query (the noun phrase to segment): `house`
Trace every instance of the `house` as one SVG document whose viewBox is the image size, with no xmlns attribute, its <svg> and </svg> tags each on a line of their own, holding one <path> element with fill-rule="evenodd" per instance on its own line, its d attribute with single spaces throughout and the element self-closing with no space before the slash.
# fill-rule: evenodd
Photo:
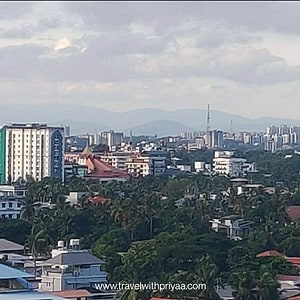
<svg viewBox="0 0 300 300">
<path fill-rule="evenodd" d="M 75 300 L 79 299 L 82 300 L 91 300 L 95 299 L 108 300 L 112 300 L 116 299 L 116 293 L 108 293 L 100 291 L 96 289 L 90 288 L 83 288 L 85 289 L 69 290 L 51 293 L 51 294 L 65 298 L 63 299 Z"/>
<path fill-rule="evenodd" d="M 0 239 L 0 255 L 11 253 L 22 254 L 24 253 L 24 246 L 19 244 L 12 241 L 10 241 L 6 239 Z"/>
<path fill-rule="evenodd" d="M 216 218 L 212 220 L 208 221 L 211 223 L 212 228 L 215 232 L 219 232 L 224 233 L 232 239 L 237 240 L 239 240 L 243 238 L 241 237 L 248 234 L 252 231 L 253 225 L 253 223 L 249 221 L 243 220 L 240 216 L 236 215 L 230 215 L 232 216 L 228 216 L 220 218 Z"/>
<path fill-rule="evenodd" d="M 39 292 L 35 290 L 33 285 L 28 281 L 34 278 L 33 275 L 2 264 L 0 264 L 0 300 L 34 300 L 32 299 L 41 300 L 63 300 L 63 298 L 48 294 Z"/>
<path fill-rule="evenodd" d="M 285 210 L 288 216 L 292 222 L 296 221 L 300 219 L 300 206 L 290 206 L 286 207 L 286 210 Z"/>
<path fill-rule="evenodd" d="M 84 197 L 87 193 L 85 192 L 69 192 L 69 195 L 66 196 L 66 198 L 65 202 L 69 203 L 71 206 L 78 205 L 80 198 Z"/>
<path fill-rule="evenodd" d="M 65 247 L 63 241 L 58 241 L 58 248 L 52 250 L 52 257 L 44 262 L 42 265 L 42 272 L 41 281 L 39 289 L 42 291 L 46 291 L 50 292 L 77 289 L 88 287 L 94 287 L 98 284 L 107 281 L 107 273 L 102 270 L 103 261 L 94 256 L 87 250 L 79 250 L 79 240 L 75 239 L 71 239 L 69 248 Z"/>
<path fill-rule="evenodd" d="M 103 205 L 109 201 L 109 199 L 104 197 L 97 196 L 94 196 L 90 197 L 86 200 L 89 202 L 95 205 Z"/>
</svg>

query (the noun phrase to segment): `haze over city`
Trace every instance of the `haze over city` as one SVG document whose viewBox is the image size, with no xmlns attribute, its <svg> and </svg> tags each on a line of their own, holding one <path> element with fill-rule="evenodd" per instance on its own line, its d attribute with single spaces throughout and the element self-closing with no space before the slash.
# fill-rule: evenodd
<svg viewBox="0 0 300 300">
<path fill-rule="evenodd" d="M 0 77 L 1 104 L 10 103 L 28 105 L 27 115 L 30 120 L 30 108 L 37 104 L 56 104 L 89 106 L 119 112 L 142 108 L 152 108 L 170 110 L 191 108 L 204 109 L 209 102 L 212 109 L 251 118 L 263 117 L 298 118 L 300 87 L 300 56 L 299 20 L 300 3 L 294 2 L 238 2 L 75 2 L 0 2 Z"/>
</svg>

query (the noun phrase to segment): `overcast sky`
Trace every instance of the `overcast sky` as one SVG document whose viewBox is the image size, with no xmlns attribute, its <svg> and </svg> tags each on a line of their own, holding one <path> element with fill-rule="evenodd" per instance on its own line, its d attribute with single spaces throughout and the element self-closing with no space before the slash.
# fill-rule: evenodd
<svg viewBox="0 0 300 300">
<path fill-rule="evenodd" d="M 185 108 L 196 108 L 205 109 L 209 102 L 211 108 L 252 118 L 264 116 L 299 118 L 300 102 L 300 2 L 114 2 L 0 2 L 0 103 L 10 102 L 34 104 L 59 102 L 95 106 L 114 111 L 123 111 L 139 108 L 158 108 L 170 110 Z"/>
</svg>

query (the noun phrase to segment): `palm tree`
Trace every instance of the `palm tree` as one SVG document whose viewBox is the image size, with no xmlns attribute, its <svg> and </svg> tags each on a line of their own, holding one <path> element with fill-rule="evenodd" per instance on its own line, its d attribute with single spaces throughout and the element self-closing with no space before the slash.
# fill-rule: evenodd
<svg viewBox="0 0 300 300">
<path fill-rule="evenodd" d="M 146 221 L 149 225 L 149 239 L 152 239 L 153 235 L 153 224 L 155 213 L 155 211 L 158 209 L 159 203 L 160 205 L 158 195 L 154 192 L 149 195 L 145 195 L 144 197 L 144 201 L 139 205 L 140 213 L 141 217 L 146 219 Z"/>
<path fill-rule="evenodd" d="M 27 241 L 26 244 L 29 248 L 29 250 L 32 255 L 34 262 L 34 273 L 36 276 L 36 261 L 38 257 L 38 256 L 48 254 L 49 248 L 49 241 L 52 241 L 52 238 L 48 235 L 46 227 L 41 224 L 35 223 L 32 227 L 30 235 L 27 237 Z"/>
<path fill-rule="evenodd" d="M 125 227 L 126 222 L 128 217 L 127 214 L 126 209 L 125 211 L 124 205 L 121 201 L 117 201 L 113 203 L 112 202 L 111 211 L 111 216 L 116 223 L 120 223 L 122 227 Z"/>
<path fill-rule="evenodd" d="M 200 294 L 203 298 L 207 300 L 211 300 L 220 299 L 220 298 L 216 292 L 214 287 L 217 279 L 218 272 L 218 268 L 214 263 L 209 256 L 210 255 L 206 255 L 199 258 L 201 259 L 196 260 L 195 270 L 195 274 L 194 274 L 196 281 L 196 283 L 202 283 L 206 284 L 206 289 L 202 290 Z"/>
<path fill-rule="evenodd" d="M 136 300 L 140 299 L 138 297 L 139 294 L 138 291 L 137 291 L 133 289 L 128 289 L 123 291 L 122 292 L 122 293 L 120 297 L 118 298 L 121 300 Z"/>
<path fill-rule="evenodd" d="M 20 201 L 22 206 L 20 216 L 20 218 L 26 221 L 28 221 L 33 217 L 35 210 L 35 208 L 33 200 L 31 197 L 26 197 Z"/>
<path fill-rule="evenodd" d="M 235 300 L 256 300 L 254 289 L 254 283 L 256 274 L 254 274 L 254 271 L 247 269 L 243 269 L 231 274 L 233 280 L 232 281 L 232 285 L 235 289 L 236 291 L 234 294 Z"/>
<path fill-rule="evenodd" d="M 258 274 L 258 278 L 256 281 L 256 289 L 258 296 L 258 300 L 266 300 L 270 299 L 274 300 L 279 299 L 279 294 L 278 289 L 280 285 L 274 278 L 274 276 L 271 271 L 270 271 L 266 265 L 262 265 L 259 270 Z"/>
</svg>

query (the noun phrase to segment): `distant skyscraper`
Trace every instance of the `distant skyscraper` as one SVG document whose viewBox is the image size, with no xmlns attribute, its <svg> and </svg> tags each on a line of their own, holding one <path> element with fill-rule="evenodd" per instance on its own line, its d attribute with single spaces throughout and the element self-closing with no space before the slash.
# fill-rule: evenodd
<svg viewBox="0 0 300 300">
<path fill-rule="evenodd" d="M 1 183 L 8 182 L 15 182 L 18 178 L 22 178 L 26 179 L 27 176 L 31 176 L 36 180 L 40 180 L 45 177 L 55 177 L 63 180 L 64 152 L 64 127 L 49 127 L 44 124 L 11 124 L 13 125 L 4 126 L 0 131 L 0 179 Z"/>
<path fill-rule="evenodd" d="M 112 130 L 108 131 L 102 131 L 100 134 L 101 138 L 101 142 L 106 145 L 108 145 L 108 146 L 111 151 L 113 147 L 116 146 L 120 145 L 123 140 L 124 140 L 123 133 L 119 132 L 115 132 Z"/>
</svg>

